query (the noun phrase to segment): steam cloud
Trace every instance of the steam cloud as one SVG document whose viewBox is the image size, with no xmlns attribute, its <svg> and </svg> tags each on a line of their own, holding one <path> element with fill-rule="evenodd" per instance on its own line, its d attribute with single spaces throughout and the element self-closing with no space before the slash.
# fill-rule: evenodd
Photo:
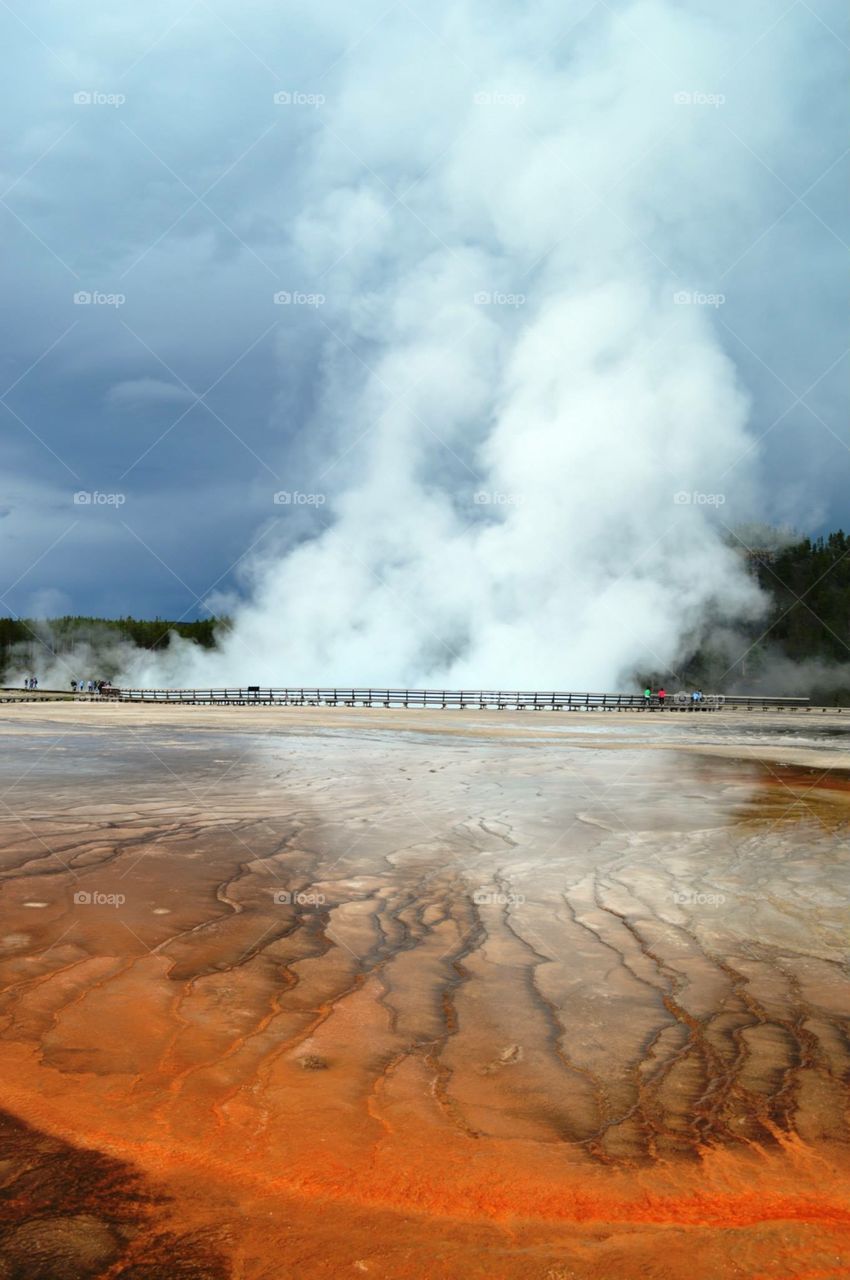
<svg viewBox="0 0 850 1280">
<path fill-rule="evenodd" d="M 670 670 L 688 640 L 713 620 L 754 616 L 762 602 L 723 528 L 750 514 L 754 438 L 748 434 L 749 402 L 718 336 L 725 272 L 756 238 L 766 221 L 763 172 L 736 139 L 765 155 L 790 126 L 794 48 L 779 31 L 762 58 L 756 46 L 770 19 L 767 7 L 648 1 L 597 6 L 568 30 L 563 5 L 543 4 L 526 11 L 490 0 L 433 0 L 426 12 L 401 11 L 322 82 L 321 116 L 293 185 L 308 193 L 291 233 L 304 271 L 298 287 L 326 298 L 321 308 L 303 307 L 296 321 L 325 326 L 320 391 L 291 487 L 323 498 L 298 510 L 275 508 L 281 528 L 298 534 L 250 560 L 247 595 L 218 651 L 206 653 L 178 641 L 164 657 L 127 656 L 122 681 L 147 684 L 354 683 L 488 687 L 615 687 L 638 669 Z M 747 52 L 749 93 L 724 99 L 725 73 Z"/>
</svg>

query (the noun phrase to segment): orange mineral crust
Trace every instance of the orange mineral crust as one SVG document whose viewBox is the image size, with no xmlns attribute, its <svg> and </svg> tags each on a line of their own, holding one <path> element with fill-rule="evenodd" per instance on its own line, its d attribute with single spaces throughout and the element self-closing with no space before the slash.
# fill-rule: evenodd
<svg viewBox="0 0 850 1280">
<path fill-rule="evenodd" d="M 849 802 L 838 771 L 776 764 L 768 743 L 742 740 L 747 760 L 702 753 L 680 725 L 672 743 L 611 726 L 606 743 L 467 729 L 417 734 L 415 714 L 394 729 L 275 722 L 263 733 L 212 723 L 115 726 L 85 720 L 17 722 L 4 759 L 0 857 L 0 1013 L 2 1017 L 0 1280 L 131 1280 L 357 1276 L 565 1280 L 658 1277 L 834 1280 L 850 1274 L 850 1171 L 847 911 Z"/>
</svg>

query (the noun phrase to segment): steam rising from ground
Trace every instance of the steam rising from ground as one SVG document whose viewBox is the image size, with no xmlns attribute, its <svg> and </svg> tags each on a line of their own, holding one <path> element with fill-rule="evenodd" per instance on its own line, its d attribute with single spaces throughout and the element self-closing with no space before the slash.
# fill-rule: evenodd
<svg viewBox="0 0 850 1280">
<path fill-rule="evenodd" d="M 704 477 L 742 450 L 743 406 L 729 366 L 698 322 L 659 342 L 668 320 L 647 282 L 630 278 L 547 299 L 508 335 L 490 321 L 492 349 L 482 351 L 482 335 L 452 352 L 449 323 L 443 340 L 440 321 L 451 301 L 439 295 L 410 335 L 381 358 L 362 398 L 378 400 L 365 473 L 334 502 L 335 524 L 322 535 L 263 567 L 253 602 L 237 615 L 236 630 L 215 666 L 224 679 L 249 670 L 265 682 L 290 671 L 296 682 L 319 680 L 502 686 L 610 685 L 638 661 L 662 669 L 672 662 L 684 634 L 696 628 L 716 600 L 733 613 L 749 608 L 753 593 L 734 556 L 699 509 L 680 517 L 672 496 L 682 474 Z M 467 479 L 456 468 L 440 476 L 442 447 L 424 424 L 435 422 L 459 455 L 467 451 L 463 433 L 488 425 L 470 460 L 477 474 Z M 383 409 L 382 385 L 393 366 L 419 368 L 432 369 L 401 405 Z M 362 409 L 355 417 L 358 430 L 371 416 Z"/>
<path fill-rule="evenodd" d="M 764 222 L 763 172 L 735 136 L 762 155 L 791 127 L 793 49 L 780 32 L 759 42 L 772 17 L 764 4 L 730 7 L 654 0 L 598 6 L 570 30 L 560 5 L 543 5 L 526 14 L 502 4 L 434 0 L 425 12 L 399 11 L 322 85 L 326 100 L 295 185 L 309 193 L 292 231 L 305 270 L 298 287 L 325 295 L 324 308 L 302 319 L 327 328 L 317 409 L 292 474 L 300 490 L 323 498 L 294 514 L 277 507 L 280 525 L 250 562 L 248 595 L 218 653 L 178 643 L 163 657 L 127 656 L 121 679 L 145 684 L 358 683 L 484 687 L 613 687 L 638 670 L 670 671 L 685 646 L 715 619 L 753 617 L 762 604 L 723 528 L 748 512 L 749 404 L 719 340 L 718 280 L 759 235 Z M 747 70 L 737 97 L 722 102 L 725 72 L 744 58 Z M 334 18 L 354 35 L 360 27 L 345 11 Z"/>
</svg>

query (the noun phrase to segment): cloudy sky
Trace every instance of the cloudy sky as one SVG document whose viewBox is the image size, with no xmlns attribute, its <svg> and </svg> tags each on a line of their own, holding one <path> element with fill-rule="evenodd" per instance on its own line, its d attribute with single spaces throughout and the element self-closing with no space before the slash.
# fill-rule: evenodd
<svg viewBox="0 0 850 1280">
<path fill-rule="evenodd" d="M 789 522 L 808 532 L 848 524 L 846 122 L 847 19 L 839 0 L 750 0 L 742 7 L 710 0 L 549 0 L 300 2 L 64 0 L 9 0 L 0 10 L 7 69 L 2 90 L 2 205 L 6 334 L 2 355 L 2 601 L 7 613 L 202 616 L 209 593 L 269 591 L 268 567 L 306 539 L 326 549 L 276 586 L 299 590 L 344 576 L 332 538 L 339 529 L 369 527 L 388 503 L 395 524 L 417 510 L 437 543 L 447 530 L 433 495 L 475 494 L 464 530 L 534 497 L 528 457 L 538 473 L 560 466 L 562 508 L 578 491 L 595 490 L 609 461 L 664 474 L 664 493 L 722 494 L 729 517 Z M 573 391 L 590 367 L 604 369 L 608 331 L 626 348 L 642 330 L 654 338 L 642 366 L 654 387 L 685 367 L 701 399 L 681 437 L 675 419 L 654 428 L 678 393 L 636 407 L 634 429 L 620 412 L 603 454 L 552 451 L 552 436 L 522 434 L 553 369 L 574 370 L 555 394 L 575 441 L 596 430 L 602 374 L 582 401 Z M 547 518 L 486 555 L 534 562 L 536 541 L 571 536 Z M 607 499 L 599 539 L 642 494 L 626 471 Z M 389 553 L 368 548 L 370 574 L 384 573 Z M 415 487 L 393 450 L 419 459 Z M 575 354 L 594 325 L 601 330 L 592 353 Z M 694 365 L 682 334 L 705 349 Z"/>
</svg>

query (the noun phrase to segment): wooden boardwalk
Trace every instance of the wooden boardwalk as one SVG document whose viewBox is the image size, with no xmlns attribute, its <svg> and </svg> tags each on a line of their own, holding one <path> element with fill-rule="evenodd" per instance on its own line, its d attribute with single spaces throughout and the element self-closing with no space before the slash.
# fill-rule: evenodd
<svg viewBox="0 0 850 1280">
<path fill-rule="evenodd" d="M 371 688 L 283 688 L 247 685 L 242 687 L 206 689 L 122 689 L 111 696 L 125 702 L 239 705 L 337 706 L 354 707 L 529 711 L 573 711 L 716 712 L 726 708 L 743 708 L 749 710 L 786 710 L 809 709 L 809 698 L 737 695 L 729 696 L 706 694 L 699 703 L 692 700 L 690 693 L 670 694 L 662 702 L 655 696 L 649 701 L 641 694 L 574 692 L 509 691 Z"/>
</svg>

